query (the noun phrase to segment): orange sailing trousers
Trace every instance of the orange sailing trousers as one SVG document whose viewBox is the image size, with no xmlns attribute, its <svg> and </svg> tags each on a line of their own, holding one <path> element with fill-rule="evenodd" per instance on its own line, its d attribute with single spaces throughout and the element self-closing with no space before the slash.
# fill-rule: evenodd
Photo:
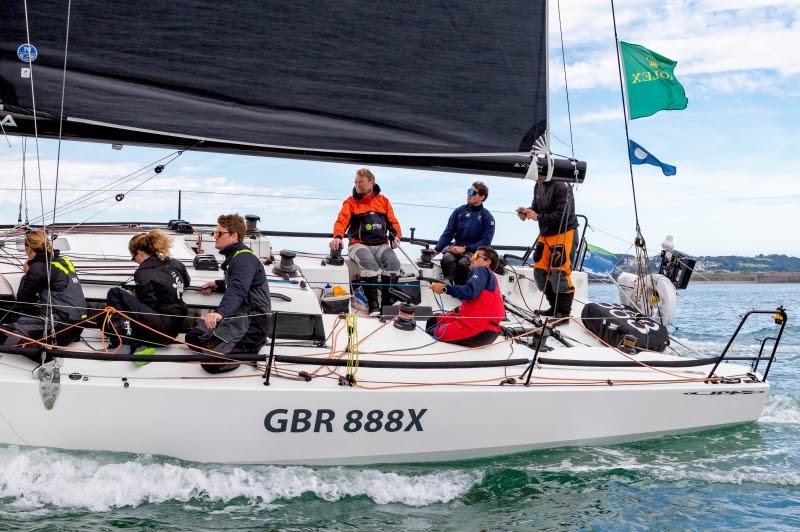
<svg viewBox="0 0 800 532">
<path fill-rule="evenodd" d="M 571 280 L 571 268 L 574 250 L 574 240 L 575 230 L 571 229 L 563 233 L 547 236 L 539 235 L 535 244 L 533 257 L 535 270 L 541 270 L 536 277 L 538 286 L 541 280 L 545 281 L 539 286 L 540 290 L 544 290 L 544 285 L 549 281 L 552 285 L 554 292 L 559 293 L 566 293 L 574 290 L 574 286 Z"/>
</svg>

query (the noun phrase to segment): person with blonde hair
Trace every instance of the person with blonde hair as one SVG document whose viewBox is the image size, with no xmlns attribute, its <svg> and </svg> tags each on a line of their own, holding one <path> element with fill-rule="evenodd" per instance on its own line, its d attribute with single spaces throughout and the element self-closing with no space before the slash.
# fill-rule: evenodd
<svg viewBox="0 0 800 532">
<path fill-rule="evenodd" d="M 135 286 L 132 293 L 120 287 L 111 288 L 107 294 L 107 304 L 130 316 L 132 321 L 115 314 L 110 321 L 113 328 L 107 322 L 105 331 L 111 347 L 115 347 L 122 343 L 136 345 L 155 346 L 167 344 L 176 338 L 184 325 L 188 309 L 182 298 L 183 293 L 190 283 L 190 277 L 184 265 L 179 261 L 169 256 L 170 241 L 168 237 L 160 230 L 152 230 L 146 233 L 140 233 L 130 239 L 128 248 L 132 258 L 139 266 L 134 274 Z"/>
<path fill-rule="evenodd" d="M 23 274 L 17 292 L 17 302 L 23 304 L 18 318 L 10 327 L 10 331 L 17 334 L 7 334 L 2 340 L 3 345 L 9 346 L 18 344 L 26 339 L 39 339 L 51 334 L 51 328 L 45 321 L 52 316 L 52 326 L 56 333 L 51 342 L 59 345 L 66 345 L 79 339 L 83 327 L 73 325 L 86 317 L 87 307 L 81 284 L 71 261 L 53 249 L 49 236 L 41 229 L 27 232 L 24 239 L 24 250 L 28 260 L 23 265 Z"/>
<path fill-rule="evenodd" d="M 352 195 L 345 199 L 333 227 L 333 238 L 329 244 L 331 250 L 342 250 L 344 237 L 349 238 L 348 256 L 358 267 L 362 285 L 368 302 L 369 314 L 379 314 L 382 306 L 392 305 L 393 297 L 390 292 L 391 279 L 401 274 L 401 265 L 394 250 L 399 244 L 401 237 L 401 228 L 389 199 L 381 193 L 381 188 L 375 181 L 375 176 L 369 169 L 363 168 L 356 171 Z M 379 299 L 378 285 L 383 287 Z"/>
</svg>

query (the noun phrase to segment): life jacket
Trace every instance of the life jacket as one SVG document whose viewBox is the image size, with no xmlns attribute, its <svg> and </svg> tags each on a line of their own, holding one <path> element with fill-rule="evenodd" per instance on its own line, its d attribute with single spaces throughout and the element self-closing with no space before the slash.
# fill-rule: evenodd
<svg viewBox="0 0 800 532">
<path fill-rule="evenodd" d="M 388 236 L 387 218 L 385 214 L 369 211 L 369 212 L 358 214 L 354 214 L 351 219 L 351 224 L 346 235 L 352 240 L 357 240 L 362 243 L 369 245 L 378 245 L 386 243 Z"/>
<path fill-rule="evenodd" d="M 389 200 L 380 193 L 380 188 L 376 183 L 370 196 L 362 196 L 353 189 L 353 194 L 345 200 L 333 228 L 334 236 L 349 238 L 351 244 L 361 243 L 369 245 L 378 245 L 386 243 L 389 231 L 398 237 L 402 236 L 399 224 Z"/>
<path fill-rule="evenodd" d="M 505 317 L 505 311 L 502 296 L 497 278 L 492 271 L 494 282 L 494 290 L 484 288 L 476 298 L 463 302 L 457 310 L 440 315 L 437 319 L 437 325 L 433 331 L 433 336 L 440 341 L 451 342 L 472 337 L 486 331 L 500 332 L 501 328 L 499 324 Z"/>
<path fill-rule="evenodd" d="M 459 317 L 466 318 L 460 320 L 465 328 L 474 330 L 475 334 L 479 332 L 488 330 L 493 331 L 501 331 L 499 323 L 505 319 L 505 310 L 499 283 L 494 273 L 490 272 L 495 281 L 494 291 L 484 288 L 476 298 L 469 301 L 465 301 L 460 305 L 458 313 Z"/>
<path fill-rule="evenodd" d="M 80 281 L 77 276 L 76 271 L 71 261 L 66 256 L 54 256 L 50 262 L 51 266 L 67 276 L 68 282 L 65 288 L 61 290 L 51 292 L 46 288 L 41 291 L 41 303 L 47 303 L 51 301 L 53 306 L 53 312 L 63 318 L 71 322 L 77 322 L 87 317 L 87 307 L 85 298 Z"/>
</svg>

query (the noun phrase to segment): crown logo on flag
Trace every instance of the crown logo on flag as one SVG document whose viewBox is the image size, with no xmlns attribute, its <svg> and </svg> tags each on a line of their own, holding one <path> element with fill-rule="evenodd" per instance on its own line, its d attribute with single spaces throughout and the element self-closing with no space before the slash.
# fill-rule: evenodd
<svg viewBox="0 0 800 532">
<path fill-rule="evenodd" d="M 650 67 L 656 69 L 657 69 L 659 65 L 657 61 L 652 59 L 649 62 Z"/>
</svg>

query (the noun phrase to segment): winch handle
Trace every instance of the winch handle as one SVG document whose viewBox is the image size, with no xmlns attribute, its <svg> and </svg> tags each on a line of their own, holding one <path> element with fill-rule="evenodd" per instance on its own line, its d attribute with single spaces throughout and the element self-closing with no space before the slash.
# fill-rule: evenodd
<svg viewBox="0 0 800 532">
<path fill-rule="evenodd" d="M 427 277 L 423 276 L 420 272 L 417 277 L 417 280 L 421 281 L 425 281 L 431 283 L 439 283 L 443 282 L 439 279 Z"/>
</svg>

